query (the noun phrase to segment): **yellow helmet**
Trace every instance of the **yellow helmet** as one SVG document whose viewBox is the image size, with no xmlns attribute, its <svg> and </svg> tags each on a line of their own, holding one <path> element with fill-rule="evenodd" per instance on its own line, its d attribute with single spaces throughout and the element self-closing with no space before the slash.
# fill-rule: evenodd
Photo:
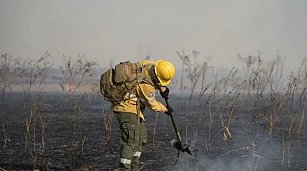
<svg viewBox="0 0 307 171">
<path fill-rule="evenodd" d="M 154 70 L 157 77 L 159 81 L 161 86 L 167 86 L 171 81 L 174 78 L 175 74 L 175 70 L 174 65 L 170 62 L 166 60 L 158 60 L 155 64 Z"/>
</svg>

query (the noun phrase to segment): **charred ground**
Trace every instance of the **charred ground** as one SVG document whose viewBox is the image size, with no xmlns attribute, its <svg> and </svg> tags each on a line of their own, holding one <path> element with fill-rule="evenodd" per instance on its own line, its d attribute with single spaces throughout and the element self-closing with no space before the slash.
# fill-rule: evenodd
<svg viewBox="0 0 307 171">
<path fill-rule="evenodd" d="M 306 170 L 307 166 L 305 160 L 307 156 L 305 149 L 307 145 L 305 122 L 300 122 L 285 114 L 282 118 L 278 118 L 271 133 L 266 115 L 271 108 L 257 110 L 254 103 L 243 98 L 234 106 L 216 108 L 218 101 L 208 97 L 201 99 L 196 98 L 190 104 L 181 96 L 172 96 L 170 101 L 174 109 L 174 116 L 179 128 L 184 142 L 190 145 L 193 156 L 181 152 L 176 165 L 177 151 L 171 147 L 169 142 L 176 137 L 170 119 L 164 114 L 157 114 L 147 110 L 148 143 L 141 159 L 145 162 L 143 170 L 272 170 Z M 2 97 L 0 109 L 1 117 L 0 156 L 0 169 L 5 170 L 32 170 L 36 168 L 42 170 L 113 170 L 117 168 L 120 140 L 120 134 L 116 118 L 109 112 L 109 104 L 105 102 L 101 96 L 76 94 L 70 96 L 63 93 L 42 93 L 39 97 L 34 94 L 25 99 L 23 93 L 10 93 Z M 303 109 L 298 108 L 297 113 L 302 113 Z M 24 106 L 26 99 L 28 107 Z M 264 98 L 263 104 L 267 103 Z M 299 122 L 303 124 L 300 128 Z"/>
</svg>

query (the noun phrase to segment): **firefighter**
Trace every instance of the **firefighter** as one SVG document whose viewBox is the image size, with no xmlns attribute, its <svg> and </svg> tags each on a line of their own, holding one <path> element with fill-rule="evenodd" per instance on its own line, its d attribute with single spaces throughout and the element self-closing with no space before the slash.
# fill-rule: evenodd
<svg viewBox="0 0 307 171">
<path fill-rule="evenodd" d="M 147 106 L 150 109 L 155 112 L 160 112 L 168 115 L 174 110 L 169 106 L 165 106 L 160 102 L 156 100 L 156 93 L 159 89 L 160 94 L 163 98 L 167 99 L 169 94 L 169 88 L 167 87 L 175 75 L 175 69 L 172 63 L 167 60 L 162 60 L 154 61 L 148 60 L 144 60 L 137 63 L 144 65 L 150 65 L 145 73 L 150 76 L 153 84 L 147 83 L 140 83 L 135 86 L 135 94 L 130 93 L 126 94 L 126 100 L 120 102 L 112 104 L 112 108 L 117 118 L 119 125 L 120 125 L 121 135 L 120 161 L 119 170 L 127 170 L 131 171 L 139 170 L 142 165 L 139 159 L 142 153 L 143 148 L 147 141 L 147 131 L 145 125 L 145 119 L 144 110 Z"/>
</svg>

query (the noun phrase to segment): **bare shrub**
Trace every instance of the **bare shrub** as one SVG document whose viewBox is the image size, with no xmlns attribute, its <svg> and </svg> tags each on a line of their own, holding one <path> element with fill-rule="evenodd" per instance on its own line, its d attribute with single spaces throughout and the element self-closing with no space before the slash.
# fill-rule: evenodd
<svg viewBox="0 0 307 171">
<path fill-rule="evenodd" d="M 283 71 L 283 60 L 279 57 L 278 57 L 274 60 L 269 62 L 267 66 L 269 67 L 266 70 L 268 82 L 268 90 L 270 107 L 269 110 L 264 110 L 267 109 L 265 106 L 262 107 L 263 111 L 263 116 L 267 122 L 268 124 L 268 129 L 270 136 L 271 136 L 274 129 L 277 123 L 282 119 L 287 106 L 289 101 L 291 98 L 291 92 L 292 86 L 289 82 L 289 86 L 284 88 Z"/>
<path fill-rule="evenodd" d="M 180 84 L 180 91 L 183 91 L 185 85 L 183 83 L 183 78 L 185 74 L 190 83 L 189 87 L 186 88 L 189 90 L 190 90 L 189 100 L 189 104 L 191 103 L 194 92 L 198 82 L 199 82 L 200 77 L 203 76 L 202 85 L 203 86 L 204 79 L 206 71 L 208 70 L 208 66 L 207 62 L 202 62 L 204 63 L 199 64 L 199 61 L 197 61 L 197 57 L 199 56 L 199 52 L 194 50 L 193 52 L 192 50 L 192 55 L 186 55 L 184 51 L 181 53 L 177 51 L 177 53 L 182 62 L 182 70 Z"/>
<path fill-rule="evenodd" d="M 24 99 L 23 100 L 23 110 L 26 119 L 25 124 L 25 149 L 31 156 L 33 169 L 37 169 L 40 162 L 45 162 L 48 168 L 49 159 L 45 158 L 44 153 L 45 155 L 45 136 L 46 122 L 41 114 L 41 110 L 44 105 L 41 102 L 41 92 L 43 88 L 43 84 L 50 66 L 49 59 L 50 55 L 47 51 L 44 55 L 36 60 L 32 60 L 28 62 L 25 61 L 21 67 L 16 69 L 16 71 L 19 71 L 17 75 L 21 78 L 25 79 L 23 86 Z M 36 90 L 34 93 L 34 101 L 32 101 L 32 93 L 34 87 Z"/>
<path fill-rule="evenodd" d="M 94 74 L 94 70 L 97 65 L 97 63 L 91 60 L 86 59 L 85 55 L 81 56 L 79 55 L 76 60 L 77 61 L 72 60 L 72 57 L 68 57 L 64 56 L 64 63 L 60 68 L 62 72 L 62 80 L 59 84 L 62 90 L 63 91 L 68 93 L 69 94 L 73 94 L 81 85 L 85 80 L 90 78 L 95 75 Z"/>
<path fill-rule="evenodd" d="M 104 129 L 106 142 L 107 148 L 106 156 L 108 154 L 113 154 L 114 150 L 113 152 L 111 137 L 112 139 L 112 135 L 113 131 L 112 133 L 113 117 L 114 115 L 112 111 L 108 110 L 106 111 L 102 105 L 103 118 L 104 120 Z"/>
<path fill-rule="evenodd" d="M 241 93 L 246 82 L 245 81 L 241 82 L 237 82 L 234 87 L 229 86 L 233 83 L 230 82 L 236 77 L 237 71 L 234 67 L 226 76 L 216 80 L 216 81 L 205 90 L 211 90 L 207 97 L 203 96 L 200 101 L 204 113 L 208 115 L 207 119 L 208 123 L 207 128 L 208 126 L 208 136 L 206 139 L 206 148 L 208 153 L 210 154 L 209 149 L 212 144 L 217 137 L 222 134 L 223 140 L 226 142 L 232 138 L 232 135 L 230 129 L 231 125 L 234 120 L 234 110 L 238 105 L 240 101 Z M 222 126 L 214 125 L 212 123 L 218 123 L 217 120 L 218 118 Z M 220 127 L 217 131 L 213 133 L 212 130 L 213 126 L 214 128 Z"/>
<path fill-rule="evenodd" d="M 3 96 L 7 89 L 11 89 L 10 80 L 9 81 L 10 76 L 11 68 L 13 64 L 12 61 L 12 56 L 8 56 L 8 54 L 6 53 L 2 55 L 1 54 L 0 63 L 0 86 L 2 94 Z"/>
<path fill-rule="evenodd" d="M 239 59 L 243 64 L 244 77 L 243 79 L 247 80 L 247 84 L 245 85 L 244 89 L 247 90 L 248 95 L 250 96 L 251 92 L 256 90 L 257 94 L 262 94 L 267 84 L 266 79 L 266 77 L 263 68 L 263 61 L 261 55 L 262 57 L 262 52 L 258 50 L 258 55 L 256 56 L 249 55 L 246 57 L 242 57 L 239 53 L 238 57 Z"/>
<path fill-rule="evenodd" d="M 0 63 L 0 85 L 2 97 L 3 97 L 6 91 L 10 91 L 14 89 L 12 87 L 13 81 L 16 75 L 20 75 L 22 72 L 20 68 L 22 68 L 22 64 L 23 62 L 19 59 L 13 56 L 14 55 L 9 55 L 6 53 L 2 55 L 1 54 Z"/>
<path fill-rule="evenodd" d="M 83 134 L 81 124 L 81 116 L 83 104 L 84 101 L 87 96 L 87 94 L 85 93 L 83 93 L 78 101 L 78 102 L 73 105 L 73 110 L 75 114 L 74 121 L 74 125 L 72 133 L 71 144 L 71 150 L 72 168 L 80 168 L 82 165 L 84 153 L 84 148 L 86 141 L 87 140 L 86 135 Z"/>
<path fill-rule="evenodd" d="M 13 123 L 9 123 L 6 121 L 5 123 L 4 115 L 1 111 L 1 120 L 2 118 L 1 123 L 2 129 L 4 140 L 2 148 L 4 152 L 4 157 L 3 155 L 0 159 L 1 162 L 4 159 L 10 159 L 12 156 L 12 142 L 10 136 L 10 134 L 9 136 L 6 129 L 6 125 L 11 124 Z"/>
</svg>

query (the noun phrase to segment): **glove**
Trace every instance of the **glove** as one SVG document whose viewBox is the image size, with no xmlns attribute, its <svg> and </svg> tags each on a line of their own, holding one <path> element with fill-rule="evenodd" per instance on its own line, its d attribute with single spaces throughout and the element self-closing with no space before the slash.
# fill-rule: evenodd
<svg viewBox="0 0 307 171">
<path fill-rule="evenodd" d="M 167 88 L 163 91 L 164 92 L 160 91 L 160 95 L 165 99 L 168 99 L 169 97 L 168 98 L 169 94 L 169 88 L 168 87 L 164 87 Z"/>
<path fill-rule="evenodd" d="M 163 112 L 168 115 L 172 114 L 173 110 L 171 106 L 167 105 L 167 107 L 166 105 L 167 111 Z"/>
</svg>

